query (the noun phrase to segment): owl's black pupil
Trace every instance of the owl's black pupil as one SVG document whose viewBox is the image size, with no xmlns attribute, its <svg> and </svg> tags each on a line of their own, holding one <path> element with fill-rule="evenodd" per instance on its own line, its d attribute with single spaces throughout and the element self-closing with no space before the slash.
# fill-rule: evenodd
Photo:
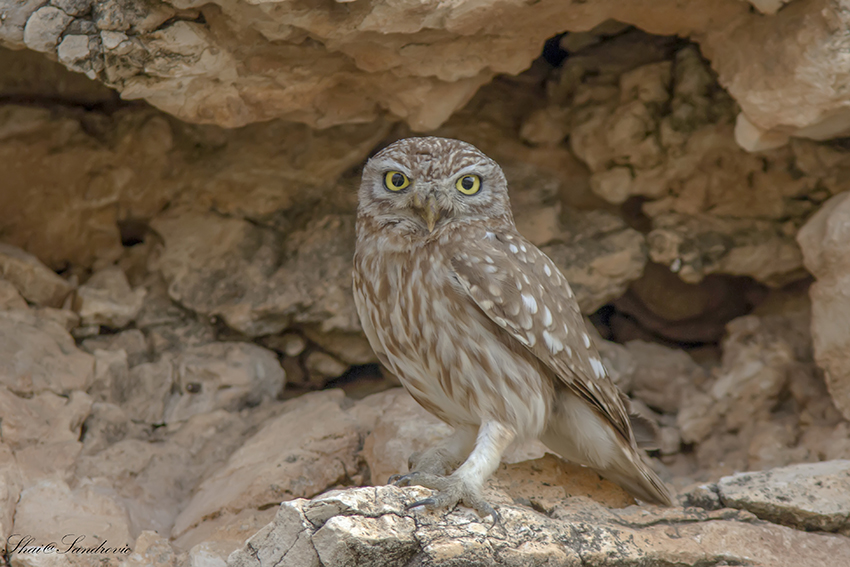
<svg viewBox="0 0 850 567">
<path fill-rule="evenodd" d="M 474 181 L 472 177 L 464 177 L 461 181 L 461 183 L 462 187 L 466 190 L 470 190 L 472 189 L 474 185 Z"/>
<path fill-rule="evenodd" d="M 394 173 L 391 178 L 391 182 L 394 187 L 399 187 L 403 185 L 404 183 L 404 176 L 400 173 Z"/>
</svg>

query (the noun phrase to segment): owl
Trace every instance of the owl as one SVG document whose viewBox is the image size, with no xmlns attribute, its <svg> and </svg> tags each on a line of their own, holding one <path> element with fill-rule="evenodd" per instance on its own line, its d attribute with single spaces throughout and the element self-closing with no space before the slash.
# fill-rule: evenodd
<svg viewBox="0 0 850 567">
<path fill-rule="evenodd" d="M 397 141 L 366 162 L 359 188 L 353 278 L 354 298 L 363 329 L 379 360 L 399 378 L 405 388 L 421 406 L 454 428 L 454 433 L 439 445 L 410 457 L 410 473 L 390 480 L 398 485 L 418 485 L 431 489 L 433 495 L 410 506 L 434 509 L 466 505 L 485 515 L 499 516 L 482 496 L 482 488 L 510 445 L 537 438 L 564 459 L 590 467 L 644 501 L 669 506 L 671 494 L 647 463 L 637 444 L 652 435 L 649 425 L 628 412 L 628 400 L 612 382 L 589 335 L 570 285 L 554 263 L 517 231 L 511 212 L 506 179 L 499 165 L 470 144 L 451 139 L 424 136 Z"/>
</svg>

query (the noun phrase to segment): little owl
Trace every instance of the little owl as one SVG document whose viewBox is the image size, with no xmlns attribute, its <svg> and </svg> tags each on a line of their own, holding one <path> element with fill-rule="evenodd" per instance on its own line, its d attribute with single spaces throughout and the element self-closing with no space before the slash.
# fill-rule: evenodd
<svg viewBox="0 0 850 567">
<path fill-rule="evenodd" d="M 612 382 L 588 334 L 572 289 L 553 261 L 516 231 L 502 168 L 472 145 L 453 139 L 428 137 L 399 140 L 373 157 L 365 166 L 359 191 L 353 283 L 356 306 L 365 334 L 381 362 L 396 375 L 418 404 L 455 428 L 453 435 L 439 445 L 411 457 L 411 473 L 393 479 L 397 485 L 419 485 L 432 489 L 432 497 L 410 505 L 434 509 L 464 504 L 484 515 L 497 514 L 482 497 L 482 486 L 498 466 L 502 455 L 511 444 L 537 438 L 564 459 L 590 467 L 645 501 L 670 505 L 670 492 L 645 461 L 637 443 L 651 428 L 627 411 L 628 401 Z"/>
</svg>

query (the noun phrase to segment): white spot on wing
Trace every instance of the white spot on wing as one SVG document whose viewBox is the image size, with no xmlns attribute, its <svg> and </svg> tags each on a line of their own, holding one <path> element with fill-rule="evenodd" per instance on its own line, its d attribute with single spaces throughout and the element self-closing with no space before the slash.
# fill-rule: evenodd
<svg viewBox="0 0 850 567">
<path fill-rule="evenodd" d="M 485 233 L 485 238 L 489 240 L 493 240 L 495 236 L 493 232 L 487 231 Z"/>
<path fill-rule="evenodd" d="M 605 369 L 603 364 L 601 360 L 592 356 L 589 360 L 595 374 L 597 378 L 604 378 L 605 374 Z"/>
<path fill-rule="evenodd" d="M 552 273 L 550 268 L 549 268 L 548 264 L 544 264 L 544 273 L 545 273 L 547 277 L 551 277 Z"/>
<path fill-rule="evenodd" d="M 527 250 L 523 243 L 520 246 L 520 250 L 523 252 L 527 252 Z"/>
<path fill-rule="evenodd" d="M 562 350 L 563 350 L 564 346 L 559 340 L 550 333 L 548 331 L 544 330 L 542 334 L 545 343 L 548 349 L 554 354 L 556 354 Z"/>
<path fill-rule="evenodd" d="M 489 264 L 493 264 L 494 262 L 492 258 L 488 255 L 485 255 L 484 260 Z"/>
<path fill-rule="evenodd" d="M 585 333 L 583 333 L 582 336 L 583 341 L 586 348 L 589 348 L 590 346 L 590 341 L 589 336 Z"/>
<path fill-rule="evenodd" d="M 531 314 L 535 314 L 538 309 L 537 303 L 533 296 L 523 293 L 521 296 L 523 303 L 526 308 Z"/>
<path fill-rule="evenodd" d="M 547 327 L 551 325 L 553 321 L 552 315 L 550 309 L 546 306 L 544 306 L 543 313 L 543 324 Z"/>
<path fill-rule="evenodd" d="M 515 244 L 510 244 L 510 246 L 509 247 L 511 252 L 515 254 L 518 253 L 518 249 Z"/>
</svg>

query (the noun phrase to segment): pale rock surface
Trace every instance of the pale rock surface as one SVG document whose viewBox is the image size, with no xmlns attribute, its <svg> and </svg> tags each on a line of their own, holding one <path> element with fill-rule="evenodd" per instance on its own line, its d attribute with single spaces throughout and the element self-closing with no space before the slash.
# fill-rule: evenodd
<svg viewBox="0 0 850 567">
<path fill-rule="evenodd" d="M 626 389 L 634 397 L 663 412 L 673 414 L 686 404 L 683 400 L 683 395 L 692 391 L 693 387 L 703 384 L 707 378 L 705 369 L 696 364 L 687 353 L 679 349 L 674 349 L 657 344 L 641 341 L 631 341 L 626 344 L 626 349 L 633 359 L 634 370 L 630 377 L 630 388 Z"/>
<path fill-rule="evenodd" d="M 61 307 L 64 300 L 73 289 L 72 285 L 51 270 L 32 255 L 11 245 L 0 243 L 0 277 L 12 284 L 25 299 L 37 305 L 52 307 Z"/>
<path fill-rule="evenodd" d="M 275 399 L 284 387 L 285 374 L 273 352 L 249 343 L 229 342 L 225 343 L 215 343 L 186 349 L 173 359 L 174 385 L 178 390 L 169 398 L 163 419 L 167 423 L 185 420 L 193 416 L 208 413 L 218 409 L 236 411 Z"/>
<path fill-rule="evenodd" d="M 314 327 L 304 327 L 303 331 L 306 337 L 323 349 L 348 365 L 356 365 L 378 363 L 377 358 L 367 340 L 365 336 L 361 333 L 322 332 Z M 287 356 L 296 356 L 301 353 L 291 354 L 287 352 Z"/>
<path fill-rule="evenodd" d="M 850 419 L 850 322 L 850 256 L 846 253 L 850 245 L 850 191 L 834 196 L 815 214 L 799 232 L 797 238 L 803 251 L 806 267 L 818 280 L 811 286 L 812 314 L 811 328 L 815 357 L 819 367 L 824 370 L 830 393 L 836 405 L 846 419 Z"/>
<path fill-rule="evenodd" d="M 322 566 L 329 567 L 355 564 L 369 566 L 420 564 L 439 566 L 466 564 L 508 565 L 581 565 L 684 564 L 736 562 L 764 566 L 816 566 L 850 561 L 850 542 L 845 538 L 826 534 L 808 533 L 773 524 L 754 522 L 751 513 L 725 509 L 711 512 L 690 508 L 632 507 L 612 510 L 584 497 L 563 500 L 547 517 L 523 506 L 501 503 L 501 528 L 491 528 L 488 520 L 482 521 L 463 509 L 445 515 L 406 511 L 406 504 L 428 492 L 419 488 L 403 489 L 390 486 L 333 492 L 310 501 L 300 499 L 284 503 L 271 523 L 247 541 L 244 548 L 233 553 L 228 560 L 229 567 L 282 566 Z"/>
<path fill-rule="evenodd" d="M 94 354 L 96 350 L 113 351 L 123 350 L 126 356 L 128 365 L 132 367 L 146 361 L 149 356 L 149 348 L 143 332 L 138 329 L 128 329 L 118 333 L 101 335 L 83 340 L 80 345 L 82 349 L 91 354 Z"/>
<path fill-rule="evenodd" d="M 135 319 L 142 307 L 146 293 L 144 288 L 132 289 L 123 271 L 117 266 L 112 266 L 94 273 L 89 280 L 77 289 L 74 305 L 75 309 L 80 316 L 83 325 L 100 325 L 112 328 L 121 328 L 126 326 Z"/>
<path fill-rule="evenodd" d="M 354 218 L 350 215 L 325 215 L 307 222 L 307 226 L 284 237 L 275 231 L 238 219 L 209 214 L 187 214 L 157 217 L 151 225 L 164 239 L 164 247 L 155 267 L 160 270 L 168 283 L 168 293 L 174 300 L 200 314 L 221 316 L 229 326 L 250 336 L 278 333 L 293 323 L 320 323 L 323 331 L 359 331 L 360 327 L 354 307 L 351 289 L 351 259 L 354 249 Z"/>
<path fill-rule="evenodd" d="M 562 241 L 545 246 L 540 249 L 550 257 L 569 281 L 583 314 L 590 314 L 606 303 L 622 294 L 630 282 L 639 278 L 647 261 L 647 251 L 643 235 L 626 225 L 620 218 L 602 211 L 590 211 L 586 212 L 568 211 L 565 226 L 569 227 L 561 237 Z"/>
<path fill-rule="evenodd" d="M 345 397 L 341 390 L 328 390 L 302 396 L 283 404 L 283 413 L 264 424 L 261 429 L 232 454 L 225 465 L 214 472 L 198 485 L 192 498 L 176 519 L 171 535 L 176 538 L 202 522 L 211 514 L 237 514 L 243 510 L 260 508 L 286 500 L 318 494 L 332 485 L 360 478 L 358 454 L 363 434 L 360 423 L 342 407 Z"/>
<path fill-rule="evenodd" d="M 54 322 L 42 318 L 30 311 L 0 311 L 0 383 L 15 393 L 28 396 L 47 391 L 62 395 L 75 390 L 85 391 L 94 380 L 94 357 L 77 349 L 73 340 L 66 330 Z"/>
<path fill-rule="evenodd" d="M 721 501 L 725 506 L 749 511 L 764 520 L 808 531 L 813 531 L 850 533 L 850 461 L 844 460 L 798 464 L 766 471 L 750 473 L 742 473 L 720 479 L 715 486 Z"/>
<path fill-rule="evenodd" d="M 99 490 L 94 485 L 86 484 L 73 488 L 61 480 L 45 479 L 26 488 L 21 492 L 15 515 L 15 533 L 31 535 L 36 542 L 55 542 L 65 550 L 80 536 L 85 537 L 76 544 L 85 547 L 96 546 L 100 543 L 106 542 L 115 547 L 131 545 L 133 541 L 129 529 L 129 518 L 126 509 L 114 496 Z M 74 534 L 62 541 L 65 534 Z"/>
<path fill-rule="evenodd" d="M 15 510 L 22 486 L 21 472 L 11 448 L 4 443 L 0 443 L 0 535 L 5 543 L 12 532 Z"/>
<path fill-rule="evenodd" d="M 25 310 L 29 308 L 27 303 L 12 283 L 4 279 L 0 279 L 0 310 Z"/>
<path fill-rule="evenodd" d="M 126 509 L 130 534 L 135 538 L 142 530 L 153 529 L 160 533 L 169 533 L 182 507 L 186 505 L 194 488 L 206 475 L 222 466 L 232 452 L 244 442 L 246 435 L 256 424 L 252 418 L 247 419 L 221 410 L 193 417 L 185 422 L 163 426 L 151 432 L 149 428 L 138 428 L 126 421 L 121 428 L 121 418 L 112 407 L 108 416 L 102 406 L 94 414 L 92 424 L 97 430 L 91 433 L 94 438 L 108 436 L 115 441 L 110 444 L 97 442 L 103 449 L 99 451 L 85 438 L 88 449 L 77 461 L 74 475 L 78 483 L 95 486 L 97 491 L 110 495 Z"/>
<path fill-rule="evenodd" d="M 850 129 L 846 92 L 831 87 L 847 81 L 848 65 L 840 55 L 847 46 L 842 31 L 848 24 L 847 12 L 830 0 L 795 1 L 776 13 L 783 0 L 761 0 L 752 3 L 768 17 L 739 0 L 707 4 L 699 2 L 640 2 L 626 6 L 610 0 L 568 6 L 553 0 L 542 4 L 498 6 L 491 0 L 475 4 L 441 5 L 423 13 L 414 5 L 377 0 L 340 13 L 333 5 L 311 6 L 309 11 L 276 10 L 265 4 L 219 0 L 214 7 L 190 0 L 173 0 L 168 3 L 98 2 L 90 14 L 75 6 L 41 7 L 42 1 L 7 2 L 0 5 L 10 12 L 0 28 L 0 42 L 13 47 L 26 46 L 54 54 L 59 36 L 65 28 L 87 30 L 101 41 L 88 43 L 88 62 L 75 58 L 66 61 L 71 68 L 91 73 L 130 99 L 141 98 L 185 120 L 235 126 L 282 117 L 319 127 L 368 121 L 387 113 L 403 119 L 418 131 L 437 127 L 498 73 L 516 74 L 529 67 L 548 38 L 565 31 L 586 32 L 610 18 L 659 34 L 689 37 L 699 42 L 748 120 L 762 137 L 784 138 L 793 135 L 822 139 L 841 135 Z M 789 46 L 788 37 L 804 38 L 799 45 Z M 591 41 L 570 46 L 586 47 Z"/>
</svg>

